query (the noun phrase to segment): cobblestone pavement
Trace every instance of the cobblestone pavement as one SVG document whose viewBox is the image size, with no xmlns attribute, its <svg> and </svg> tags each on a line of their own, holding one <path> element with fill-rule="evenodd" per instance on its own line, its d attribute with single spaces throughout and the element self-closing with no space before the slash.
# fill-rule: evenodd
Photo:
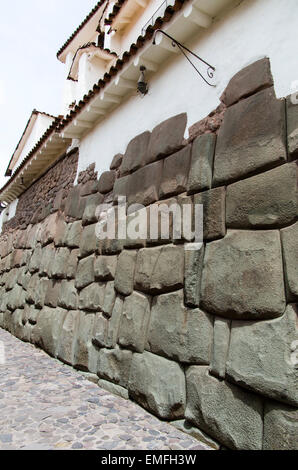
<svg viewBox="0 0 298 470">
<path fill-rule="evenodd" d="M 172 426 L 157 419 L 132 402 L 110 394 L 85 378 L 81 373 L 48 356 L 44 351 L 37 349 L 32 345 L 22 342 L 4 330 L 0 330 L 0 450 L 21 449 L 81 449 L 130 450 L 135 449 L 154 450 L 177 450 L 184 449 L 205 450 L 209 448 L 188 435 L 177 430 Z M 1 360 L 3 345 L 5 353 L 5 362 Z"/>
</svg>

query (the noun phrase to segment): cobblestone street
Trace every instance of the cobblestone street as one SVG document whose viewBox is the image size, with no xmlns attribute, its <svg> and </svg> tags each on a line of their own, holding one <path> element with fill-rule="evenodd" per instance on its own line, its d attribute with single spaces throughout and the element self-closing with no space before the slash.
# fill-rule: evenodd
<svg viewBox="0 0 298 470">
<path fill-rule="evenodd" d="M 172 426 L 160 421 L 132 402 L 110 394 L 85 378 L 83 374 L 52 358 L 42 351 L 29 344 L 22 342 L 0 328 L 0 450 L 23 449 L 27 450 L 66 449 L 129 450 L 138 449 L 155 450 L 206 450 L 210 448 L 176 429 Z"/>
</svg>

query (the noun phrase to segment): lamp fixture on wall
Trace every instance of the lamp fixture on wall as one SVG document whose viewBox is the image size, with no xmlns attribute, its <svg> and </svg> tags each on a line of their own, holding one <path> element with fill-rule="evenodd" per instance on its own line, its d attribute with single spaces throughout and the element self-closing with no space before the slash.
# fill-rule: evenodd
<svg viewBox="0 0 298 470">
<path fill-rule="evenodd" d="M 156 45 L 156 34 L 161 33 L 171 40 L 171 43 L 172 47 L 178 47 L 180 51 L 185 57 L 201 77 L 204 81 L 207 84 L 212 87 L 213 87 L 217 86 L 213 84 L 208 82 L 208 81 L 197 68 L 190 59 L 187 55 L 186 52 L 187 52 L 203 63 L 208 67 L 207 69 L 207 73 L 208 77 L 212 79 L 214 77 L 215 67 L 214 67 L 197 55 L 185 46 L 179 42 L 174 38 L 162 30 L 161 29 L 157 29 L 154 33 L 153 38 L 153 45 Z"/>
<path fill-rule="evenodd" d="M 148 93 L 149 87 L 148 89 L 148 84 L 146 81 L 145 77 L 145 73 L 146 67 L 144 66 L 140 66 L 141 75 L 140 76 L 137 85 L 137 89 L 140 94 L 144 96 Z"/>
</svg>

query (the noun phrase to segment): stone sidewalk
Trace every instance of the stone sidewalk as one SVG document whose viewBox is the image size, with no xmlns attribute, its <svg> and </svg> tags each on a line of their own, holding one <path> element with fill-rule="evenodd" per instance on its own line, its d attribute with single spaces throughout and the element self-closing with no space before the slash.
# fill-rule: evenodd
<svg viewBox="0 0 298 470">
<path fill-rule="evenodd" d="M 157 419 L 132 402 L 110 394 L 85 378 L 83 374 L 50 357 L 44 351 L 36 349 L 33 345 L 22 342 L 0 328 L 0 450 L 25 449 L 52 449 L 131 450 L 135 449 L 152 450 L 206 450 L 210 448 L 187 435 L 177 430 L 172 426 Z M 1 358 L 4 344 L 5 362 Z"/>
</svg>

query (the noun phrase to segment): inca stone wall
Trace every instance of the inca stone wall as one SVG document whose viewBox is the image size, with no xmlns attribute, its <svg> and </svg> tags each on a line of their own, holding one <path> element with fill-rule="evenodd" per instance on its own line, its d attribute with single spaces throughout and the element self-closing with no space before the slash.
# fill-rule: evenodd
<svg viewBox="0 0 298 470">
<path fill-rule="evenodd" d="M 181 114 L 138 136 L 130 142 L 124 155 L 115 155 L 109 171 L 88 181 L 82 177 L 79 184 L 71 189 L 65 199 L 57 199 L 48 217 L 1 236 L 0 325 L 25 341 L 30 341 L 67 364 L 99 376 L 99 385 L 134 400 L 152 413 L 218 448 L 241 449 L 297 449 L 297 367 L 298 237 L 297 204 L 298 107 L 290 99 L 276 99 L 268 60 L 264 59 L 239 72 L 230 82 L 222 98 L 226 111 L 217 136 L 211 133 L 199 136 L 190 144 L 183 140 L 187 115 Z M 204 245 L 200 251 L 185 251 L 182 240 L 176 240 L 174 234 L 167 240 L 99 240 L 94 233 L 97 220 L 96 208 L 101 203 L 115 204 L 119 195 L 126 195 L 128 203 L 141 203 L 148 207 L 164 202 L 201 203 L 204 207 Z"/>
</svg>

